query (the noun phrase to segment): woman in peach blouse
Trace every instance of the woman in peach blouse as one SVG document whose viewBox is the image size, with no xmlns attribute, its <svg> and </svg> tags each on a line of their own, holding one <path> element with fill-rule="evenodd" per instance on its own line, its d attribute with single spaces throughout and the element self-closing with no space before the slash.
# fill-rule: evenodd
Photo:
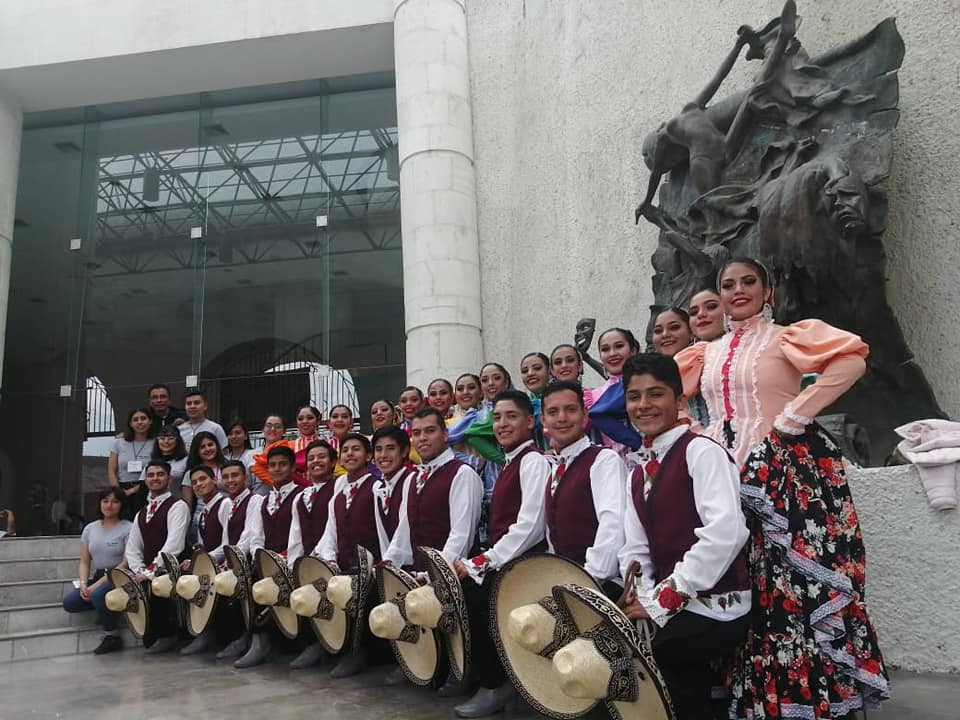
<svg viewBox="0 0 960 720">
<path fill-rule="evenodd" d="M 701 393 L 709 409 L 710 425 L 702 431 L 728 449 L 742 469 L 742 499 L 753 526 L 748 548 L 753 585 L 753 623 L 746 645 L 733 667 L 731 717 L 751 719 L 789 717 L 845 718 L 888 697 L 887 674 L 864 600 L 865 556 L 860 528 L 838 448 L 812 419 L 850 388 L 864 373 L 868 346 L 857 336 L 814 319 L 783 326 L 772 322 L 772 286 L 766 269 L 754 260 L 739 258 L 725 264 L 717 281 L 729 331 L 716 340 L 691 346 L 676 355 L 688 397 Z M 804 373 L 819 373 L 815 383 L 800 391 L 801 378 Z"/>
</svg>

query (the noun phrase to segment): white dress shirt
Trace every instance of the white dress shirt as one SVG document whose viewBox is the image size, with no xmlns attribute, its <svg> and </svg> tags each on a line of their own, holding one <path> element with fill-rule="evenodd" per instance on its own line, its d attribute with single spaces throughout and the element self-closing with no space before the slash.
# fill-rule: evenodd
<svg viewBox="0 0 960 720">
<path fill-rule="evenodd" d="M 367 483 L 375 482 L 373 475 L 367 473 L 352 483 L 347 480 L 347 476 L 343 475 L 338 478 L 334 493 L 329 503 L 328 515 L 328 521 L 323 534 L 312 552 L 315 557 L 327 561 L 332 561 L 339 565 L 338 550 L 338 529 L 335 514 L 335 503 L 341 494 L 346 495 L 353 487 L 358 490 Z M 374 507 L 373 513 L 376 514 L 376 508 Z"/>
<path fill-rule="evenodd" d="M 546 525 L 545 510 L 545 492 L 552 473 L 551 465 L 540 452 L 529 452 L 520 459 L 520 483 L 522 498 L 517 518 L 507 531 L 491 548 L 484 552 L 490 568 L 496 570 L 533 547 L 544 538 Z M 510 465 L 520 453 L 533 444 L 531 439 L 506 454 L 506 464 Z"/>
<path fill-rule="evenodd" d="M 346 476 L 341 476 L 337 478 L 332 478 L 326 481 L 313 484 L 312 488 L 306 488 L 294 503 L 293 513 L 288 540 L 287 562 L 291 567 L 294 561 L 305 554 L 310 554 L 314 548 L 305 548 L 303 544 L 302 531 L 299 516 L 298 506 L 306 507 L 307 493 L 312 490 L 314 495 L 318 492 L 328 483 L 335 483 L 333 495 L 328 504 L 328 515 L 327 528 L 333 520 L 333 502 Z"/>
<path fill-rule="evenodd" d="M 736 619 L 748 613 L 751 607 L 750 587 L 741 588 L 736 601 L 730 601 L 731 592 L 708 597 L 706 602 L 696 597 L 697 593 L 713 588 L 731 566 L 743 547 L 749 535 L 740 500 L 740 478 L 738 470 L 724 449 L 710 439 L 699 437 L 689 443 L 686 450 L 686 464 L 692 481 L 694 502 L 703 527 L 694 530 L 697 540 L 674 567 L 672 574 L 658 585 L 655 581 L 648 539 L 633 502 L 631 478 L 627 478 L 624 487 L 627 494 L 627 508 L 624 518 L 625 542 L 620 553 L 620 568 L 625 577 L 629 564 L 635 560 L 640 563 L 641 571 L 635 579 L 635 594 L 654 622 L 663 627 L 672 615 L 654 599 L 661 586 L 670 581 L 687 600 L 683 609 L 713 619 L 725 621 Z M 672 429 L 654 438 L 651 449 L 660 462 L 688 428 L 684 425 Z M 647 476 L 644 483 L 645 498 L 651 492 L 652 482 Z"/>
<path fill-rule="evenodd" d="M 479 476 L 469 465 L 463 464 L 458 470 L 451 483 L 448 499 L 450 532 L 441 552 L 450 563 L 467 555 L 473 545 L 480 517 L 483 492 L 483 486 Z M 396 566 L 412 565 L 415 560 L 411 543 L 407 507 L 411 493 L 416 493 L 417 474 L 413 473 L 407 482 L 400 510 L 400 517 L 397 530 L 389 547 L 382 557 Z M 418 466 L 418 470 L 430 472 L 432 477 L 427 480 L 428 485 L 437 470 L 456 458 L 449 448 L 431 462 Z"/>
<path fill-rule="evenodd" d="M 257 550 L 264 547 L 265 539 L 265 534 L 262 522 L 262 514 L 260 520 L 255 529 L 256 534 L 251 537 L 250 551 L 251 555 L 255 554 Z M 275 491 L 279 493 L 280 506 L 288 498 L 290 494 L 298 489 L 297 484 L 291 480 L 279 488 L 271 489 L 271 494 Z M 249 518 L 249 506 L 253 504 L 256 498 L 260 496 L 261 502 L 257 505 L 263 505 L 268 503 L 271 495 L 259 496 L 252 497 L 248 506 L 248 520 Z"/>
<path fill-rule="evenodd" d="M 254 493 L 248 488 L 242 491 L 235 499 L 229 499 L 223 504 L 227 506 L 226 512 L 227 518 L 223 525 L 224 535 L 224 544 L 229 544 L 228 523 L 234 506 L 239 505 L 247 496 L 251 496 L 247 504 L 243 528 L 236 546 L 242 554 L 249 555 L 251 554 L 254 541 L 258 538 L 262 547 L 264 533 L 262 523 L 261 510 L 265 497 Z"/>
<path fill-rule="evenodd" d="M 190 508 L 184 501 L 175 501 L 167 512 L 167 535 L 164 543 L 157 555 L 153 558 L 144 558 L 143 538 L 139 526 L 139 516 L 146 513 L 151 502 L 156 502 L 158 507 L 171 497 L 171 493 L 167 491 L 160 495 L 148 498 L 148 505 L 139 511 L 133 522 L 125 549 L 125 556 L 129 569 L 135 573 L 140 573 L 149 578 L 153 578 L 157 567 L 162 566 L 160 553 L 165 552 L 174 556 L 180 555 L 184 549 L 191 516 Z M 151 569 L 147 570 L 147 565 L 154 565 Z"/>
<path fill-rule="evenodd" d="M 373 490 L 377 509 L 375 513 L 375 519 L 379 541 L 381 558 L 385 555 L 390 544 L 390 538 L 383 524 L 380 509 L 386 514 L 389 501 L 394 493 L 400 493 L 401 507 L 398 513 L 406 510 L 402 503 L 406 486 L 410 479 L 416 476 L 415 472 L 408 471 L 407 466 L 402 466 L 389 478 L 384 477 L 376 480 Z"/>
<path fill-rule="evenodd" d="M 627 475 L 624 463 L 617 453 L 608 448 L 601 448 L 590 469 L 590 485 L 598 526 L 592 546 L 587 548 L 585 556 L 585 571 L 599 582 L 610 579 L 615 581 L 619 579 L 618 553 L 622 547 L 624 538 L 623 523 L 624 507 L 627 501 L 624 491 Z M 589 438 L 585 436 L 556 454 L 569 469 L 574 460 L 591 445 Z M 546 532 L 549 551 L 555 553 L 548 526 Z"/>
</svg>

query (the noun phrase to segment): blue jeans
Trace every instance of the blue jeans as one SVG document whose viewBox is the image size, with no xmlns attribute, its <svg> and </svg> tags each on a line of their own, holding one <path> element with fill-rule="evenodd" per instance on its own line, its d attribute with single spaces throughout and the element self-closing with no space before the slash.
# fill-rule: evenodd
<svg viewBox="0 0 960 720">
<path fill-rule="evenodd" d="M 113 587 L 108 581 L 100 585 L 93 590 L 89 601 L 82 599 L 79 588 L 74 588 L 64 597 L 62 602 L 64 610 L 71 613 L 83 612 L 96 609 L 100 623 L 105 631 L 110 632 L 115 631 L 119 623 L 120 615 L 108 609 L 105 604 L 105 596 Z"/>
</svg>

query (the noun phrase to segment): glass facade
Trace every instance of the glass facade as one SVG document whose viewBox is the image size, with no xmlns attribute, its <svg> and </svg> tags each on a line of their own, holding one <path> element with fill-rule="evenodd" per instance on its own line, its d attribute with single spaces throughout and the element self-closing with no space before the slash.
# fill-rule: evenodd
<svg viewBox="0 0 960 720">
<path fill-rule="evenodd" d="M 176 406 L 193 375 L 208 394 L 209 416 L 223 423 L 239 417 L 252 431 L 260 428 L 266 412 L 280 411 L 292 427 L 295 408 L 308 402 L 325 411 L 341 401 L 363 415 L 372 400 L 404 385 L 404 329 L 395 96 L 392 83 L 331 91 L 319 80 L 306 94 L 258 102 L 236 102 L 236 94 L 224 93 L 180 99 L 180 109 L 151 114 L 89 108 L 80 123 L 27 128 L 23 137 L 4 371 L 3 454 L 0 471 L 8 497 L 0 500 L 19 509 L 18 524 L 29 533 L 73 530 L 83 512 L 84 495 L 104 483 L 111 438 L 124 428 L 130 411 L 146 404 L 148 386 L 167 383 Z"/>
</svg>

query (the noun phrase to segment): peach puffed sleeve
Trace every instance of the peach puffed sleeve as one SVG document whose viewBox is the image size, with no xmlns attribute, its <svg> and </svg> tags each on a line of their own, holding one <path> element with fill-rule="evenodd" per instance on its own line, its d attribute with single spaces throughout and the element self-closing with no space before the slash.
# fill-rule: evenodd
<svg viewBox="0 0 960 720">
<path fill-rule="evenodd" d="M 679 367 L 683 385 L 684 395 L 688 398 L 695 396 L 700 390 L 700 384 L 706 350 L 708 343 L 704 342 L 699 342 L 685 348 L 675 355 L 674 359 Z"/>
<path fill-rule="evenodd" d="M 798 435 L 824 409 L 844 394 L 865 372 L 869 347 L 859 336 L 836 328 L 819 320 L 811 319 L 794 323 L 785 329 L 779 341 L 780 350 L 789 362 L 802 373 L 819 373 L 817 380 L 799 393 L 792 401 L 788 403 L 774 421 L 774 426 L 779 430 Z"/>
</svg>

